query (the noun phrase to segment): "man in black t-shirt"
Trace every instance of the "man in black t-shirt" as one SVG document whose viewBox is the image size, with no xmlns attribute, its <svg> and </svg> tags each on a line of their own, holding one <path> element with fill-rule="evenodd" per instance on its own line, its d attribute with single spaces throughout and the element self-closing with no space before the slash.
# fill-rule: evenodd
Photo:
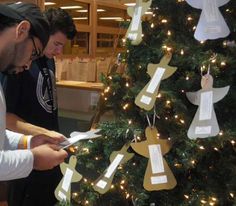
<svg viewBox="0 0 236 206">
<path fill-rule="evenodd" d="M 31 66 L 30 70 L 22 72 L 20 75 L 7 75 L 7 83 L 5 86 L 5 92 L 7 108 L 7 126 L 10 130 L 32 134 L 43 133 L 53 137 L 59 135 L 58 130 L 58 120 L 56 94 L 55 79 L 55 65 L 53 57 L 62 53 L 66 41 L 74 38 L 76 31 L 72 18 L 63 9 L 50 9 L 44 13 L 50 24 L 50 37 L 47 45 L 44 51 L 44 56 L 34 61 Z M 9 195 L 8 202 L 9 206 L 53 206 L 56 202 L 54 195 L 54 191 L 62 177 L 59 167 L 44 172 L 34 171 L 26 178 L 10 182 L 9 189 Z"/>
</svg>

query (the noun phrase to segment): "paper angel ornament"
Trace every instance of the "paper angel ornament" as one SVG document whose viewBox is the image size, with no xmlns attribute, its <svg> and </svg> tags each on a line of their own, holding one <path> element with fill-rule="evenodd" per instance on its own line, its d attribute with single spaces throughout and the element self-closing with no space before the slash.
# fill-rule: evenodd
<svg viewBox="0 0 236 206">
<path fill-rule="evenodd" d="M 141 18 L 149 8 L 151 6 L 152 0 L 145 2 L 142 0 L 136 0 L 136 5 L 133 7 L 128 7 L 127 11 L 128 15 L 132 17 L 132 20 L 130 24 L 126 34 L 126 38 L 131 40 L 131 44 L 134 45 L 138 45 L 142 40 L 142 22 Z"/>
<path fill-rule="evenodd" d="M 176 67 L 172 67 L 168 65 L 171 59 L 171 55 L 169 54 L 170 55 L 165 55 L 161 60 L 159 64 L 148 64 L 147 73 L 150 75 L 151 79 L 146 86 L 142 89 L 138 95 L 135 100 L 135 104 L 141 108 L 145 109 L 146 110 L 151 110 L 154 106 L 161 81 L 161 80 L 169 78 L 177 69 Z"/>
<path fill-rule="evenodd" d="M 97 133 L 101 130 L 99 129 L 95 129 L 97 130 L 92 130 L 85 132 L 73 132 L 70 134 L 70 138 L 66 139 L 64 142 L 60 143 L 60 147 L 63 149 L 64 149 L 78 142 L 79 141 L 88 139 L 89 140 L 102 136 L 99 134 L 95 134 Z"/>
<path fill-rule="evenodd" d="M 207 74 L 202 77 L 201 81 L 201 85 L 202 89 L 196 92 L 190 92 L 186 93 L 187 97 L 192 104 L 199 106 L 192 122 L 189 129 L 187 134 L 190 139 L 203 138 L 209 137 L 216 136 L 219 132 L 220 131 L 215 112 L 213 104 L 219 101 L 224 98 L 224 96 L 228 93 L 229 89 L 229 86 L 228 86 L 221 88 L 213 88 L 213 77 L 209 74 Z"/>
<path fill-rule="evenodd" d="M 199 40 L 200 41 L 204 41 L 208 39 L 216 39 L 225 37 L 229 35 L 230 31 L 221 13 L 220 12 L 219 7 L 220 7 L 229 2 L 231 0 L 186 0 L 187 3 L 193 7 L 198 9 L 202 9 L 202 11 L 196 30 L 194 35 L 195 39 Z"/>
<path fill-rule="evenodd" d="M 125 163 L 133 157 L 135 155 L 132 153 L 128 153 L 127 150 L 129 148 L 130 144 L 125 144 L 120 151 L 116 151 L 111 154 L 110 159 L 111 164 L 109 166 L 101 176 L 94 182 L 94 187 L 93 185 L 94 190 L 100 193 L 100 194 L 104 194 L 105 193 L 110 189 L 114 176 L 119 165 L 121 165 Z"/>
<path fill-rule="evenodd" d="M 166 153 L 168 153 L 171 147 L 170 141 L 166 139 L 158 139 L 158 133 L 156 128 L 152 127 L 147 127 L 145 131 L 146 136 L 147 140 L 142 142 L 135 143 L 131 143 L 131 147 L 139 154 L 149 159 L 145 174 L 144 180 L 144 184 L 143 185 L 146 190 L 150 191 L 167 189 L 171 189 L 175 187 L 177 183 L 175 178 L 172 172 L 167 163 L 163 157 Z"/>
<path fill-rule="evenodd" d="M 76 156 L 71 156 L 69 160 L 69 164 L 63 163 L 60 166 L 61 171 L 64 176 L 63 177 L 56 189 L 55 192 L 55 196 L 57 200 L 61 201 L 70 202 L 71 198 L 71 183 L 80 181 L 82 179 L 82 175 L 77 172 L 75 168 L 76 166 L 77 160 Z"/>
</svg>

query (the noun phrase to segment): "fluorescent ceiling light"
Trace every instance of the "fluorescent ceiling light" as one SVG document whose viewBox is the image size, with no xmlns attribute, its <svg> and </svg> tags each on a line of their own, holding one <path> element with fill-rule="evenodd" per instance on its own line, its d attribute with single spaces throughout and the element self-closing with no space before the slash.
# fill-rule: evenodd
<svg viewBox="0 0 236 206">
<path fill-rule="evenodd" d="M 45 2 L 44 5 L 46 6 L 55 5 L 57 3 L 51 2 Z"/>
<path fill-rule="evenodd" d="M 130 6 L 135 6 L 137 4 L 135 3 L 126 3 L 123 5 Z"/>
<path fill-rule="evenodd" d="M 123 21 L 124 19 L 120 17 L 101 17 L 98 19 L 103 20 L 112 20 Z"/>
<path fill-rule="evenodd" d="M 87 20 L 89 18 L 87 17 L 73 17 L 73 20 Z"/>
<path fill-rule="evenodd" d="M 87 13 L 89 11 L 87 9 L 83 9 L 81 10 L 76 10 L 76 12 L 83 13 Z M 105 12 L 107 10 L 101 9 L 97 9 L 97 12 Z"/>
<path fill-rule="evenodd" d="M 63 6 L 59 8 L 63 9 L 79 9 L 83 7 L 80 6 Z"/>
</svg>

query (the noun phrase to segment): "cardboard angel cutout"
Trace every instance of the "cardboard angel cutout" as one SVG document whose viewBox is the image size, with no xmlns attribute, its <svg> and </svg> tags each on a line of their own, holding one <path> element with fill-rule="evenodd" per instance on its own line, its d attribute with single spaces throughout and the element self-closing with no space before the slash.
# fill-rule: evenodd
<svg viewBox="0 0 236 206">
<path fill-rule="evenodd" d="M 141 19 L 143 15 L 147 12 L 150 6 L 151 6 L 152 0 L 145 2 L 142 0 L 136 0 L 136 5 L 133 7 L 128 7 L 127 11 L 128 15 L 132 17 L 132 20 L 130 24 L 126 34 L 126 38 L 131 40 L 131 44 L 134 45 L 138 45 L 142 40 L 142 21 Z"/>
<path fill-rule="evenodd" d="M 194 35 L 195 39 L 199 40 L 200 41 L 204 41 L 208 39 L 216 39 L 225 37 L 229 35 L 230 31 L 219 9 L 219 7 L 220 7 L 229 2 L 229 0 L 186 0 L 187 3 L 193 7 L 198 9 L 202 9 L 202 11 L 196 30 Z"/>
<path fill-rule="evenodd" d="M 190 92 L 186 93 L 187 97 L 192 104 L 199 106 L 192 122 L 189 129 L 187 134 L 190 139 L 203 138 L 209 137 L 216 136 L 219 132 L 220 131 L 213 104 L 219 101 L 224 98 L 224 96 L 228 93 L 229 89 L 229 86 L 228 86 L 221 88 L 213 88 L 213 77 L 208 73 L 202 77 L 201 83 L 202 89 L 196 92 Z"/>
<path fill-rule="evenodd" d="M 169 54 L 164 56 L 161 60 L 159 64 L 148 64 L 147 73 L 150 75 L 151 79 L 146 86 L 142 89 L 138 95 L 135 100 L 135 104 L 141 108 L 143 108 L 148 111 L 152 109 L 154 106 L 161 81 L 161 80 L 169 78 L 177 69 L 176 67 L 172 67 L 168 65 L 171 59 L 172 56 L 173 55 Z"/>
<path fill-rule="evenodd" d="M 146 190 L 150 191 L 167 189 L 171 189 L 175 187 L 177 183 L 175 178 L 172 172 L 167 163 L 163 157 L 166 153 L 168 153 L 171 147 L 170 141 L 166 139 L 158 139 L 158 133 L 156 128 L 154 127 L 147 127 L 145 131 L 146 136 L 147 140 L 142 142 L 135 143 L 131 143 L 131 147 L 139 154 L 149 159 L 145 174 L 144 181 L 143 185 Z"/>
<path fill-rule="evenodd" d="M 55 191 L 55 196 L 57 200 L 66 202 L 70 202 L 71 198 L 71 183 L 80 181 L 82 179 L 82 175 L 77 172 L 75 168 L 76 166 L 77 160 L 76 156 L 71 156 L 68 164 L 64 163 L 61 164 L 60 167 L 62 174 L 64 175 L 62 179 L 57 187 Z"/>
<path fill-rule="evenodd" d="M 125 144 L 120 151 L 116 151 L 111 154 L 110 159 L 111 164 L 109 166 L 99 178 L 94 182 L 94 187 L 93 185 L 94 190 L 100 193 L 100 194 L 104 194 L 105 193 L 110 189 L 114 176 L 119 165 L 121 165 L 125 163 L 133 157 L 135 155 L 132 153 L 128 153 L 127 151 L 130 145 L 131 144 Z"/>
</svg>

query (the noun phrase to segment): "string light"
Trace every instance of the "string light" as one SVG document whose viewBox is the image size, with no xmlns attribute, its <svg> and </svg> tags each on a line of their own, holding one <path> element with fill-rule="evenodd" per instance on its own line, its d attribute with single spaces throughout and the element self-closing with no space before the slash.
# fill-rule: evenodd
<svg viewBox="0 0 236 206">
<path fill-rule="evenodd" d="M 124 105 L 123 108 L 125 110 L 128 108 L 129 104 L 128 103 Z"/>
<path fill-rule="evenodd" d="M 125 180 L 123 180 L 119 183 L 122 184 L 126 183 L 125 182 Z"/>
<path fill-rule="evenodd" d="M 186 79 L 187 82 L 189 80 L 189 76 L 186 76 L 185 80 Z"/>
<path fill-rule="evenodd" d="M 126 199 L 127 199 L 131 196 L 130 195 L 128 192 L 126 195 Z"/>
<path fill-rule="evenodd" d="M 214 147 L 215 152 L 216 151 L 219 151 L 218 148 Z"/>
<path fill-rule="evenodd" d="M 114 187 L 113 183 L 111 186 L 111 189 L 115 188 Z"/>
<path fill-rule="evenodd" d="M 182 119 L 180 119 L 180 122 L 183 124 L 186 122 Z"/>
<path fill-rule="evenodd" d="M 179 118 L 178 117 L 178 115 L 175 115 L 175 119 Z"/>
<path fill-rule="evenodd" d="M 86 199 L 85 204 L 88 205 L 89 203 L 88 199 L 87 201 Z"/>
<path fill-rule="evenodd" d="M 162 18 L 161 23 L 165 23 L 164 24 L 168 23 L 167 19 L 163 19 Z"/>
<path fill-rule="evenodd" d="M 129 87 L 129 83 L 127 81 L 126 83 L 126 87 Z"/>
<path fill-rule="evenodd" d="M 233 139 L 231 142 L 232 145 L 235 145 L 235 141 Z"/>
<path fill-rule="evenodd" d="M 171 34 L 171 31 L 168 30 L 167 35 L 170 36 L 171 36 L 172 32 Z"/>
<path fill-rule="evenodd" d="M 83 148 L 82 151 L 86 153 L 89 153 L 89 149 L 87 148 Z"/>
<path fill-rule="evenodd" d="M 222 61 L 224 62 L 221 62 L 221 66 L 226 66 L 226 62 Z"/>
<path fill-rule="evenodd" d="M 152 23 L 151 26 L 151 28 L 154 28 L 154 23 Z"/>
<path fill-rule="evenodd" d="M 188 199 L 189 199 L 189 196 L 188 195 L 184 195 L 185 198 Z"/>
<path fill-rule="evenodd" d="M 184 55 L 184 50 L 182 48 L 180 54 L 183 55 Z"/>
<path fill-rule="evenodd" d="M 108 93 L 110 91 L 110 87 L 108 86 L 104 91 L 104 93 Z"/>
<path fill-rule="evenodd" d="M 234 194 L 232 193 L 230 193 L 230 195 L 233 199 L 234 198 Z"/>
<path fill-rule="evenodd" d="M 161 93 L 158 93 L 157 98 L 161 98 L 162 97 Z"/>
<path fill-rule="evenodd" d="M 190 15 L 187 19 L 188 21 L 192 21 L 193 19 Z"/>
<path fill-rule="evenodd" d="M 204 146 L 202 146 L 198 147 L 202 150 L 205 150 Z"/>
<path fill-rule="evenodd" d="M 129 120 L 128 123 L 130 126 L 132 124 L 132 120 Z"/>
<path fill-rule="evenodd" d="M 202 199 L 201 202 L 202 204 L 206 204 L 207 202 L 207 201 Z"/>
<path fill-rule="evenodd" d="M 196 26 L 193 26 L 193 31 L 195 31 L 196 30 Z"/>
<path fill-rule="evenodd" d="M 220 131 L 219 134 L 221 137 L 223 135 L 223 131 Z"/>
<path fill-rule="evenodd" d="M 193 160 L 191 162 L 194 166 L 196 162 L 197 161 Z"/>
</svg>

